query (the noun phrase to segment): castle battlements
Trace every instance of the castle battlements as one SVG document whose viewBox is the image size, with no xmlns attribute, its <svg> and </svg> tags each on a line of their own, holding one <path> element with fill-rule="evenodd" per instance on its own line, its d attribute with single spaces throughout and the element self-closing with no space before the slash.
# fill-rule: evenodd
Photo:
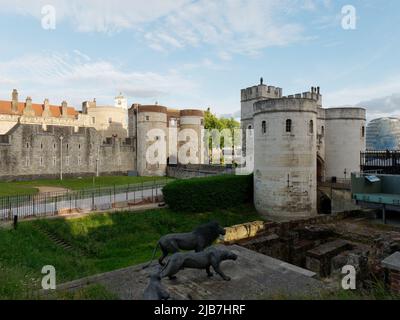
<svg viewBox="0 0 400 320">
<path fill-rule="evenodd" d="M 318 106 L 321 107 L 322 107 L 322 96 L 320 93 L 320 88 L 318 87 L 312 87 L 310 91 L 306 92 L 293 94 L 291 95 L 284 96 L 281 98 L 290 99 L 307 99 L 311 100 L 316 101 Z"/>
<path fill-rule="evenodd" d="M 268 216 L 293 217 L 311 216 L 317 213 L 318 204 L 317 197 L 317 189 L 318 181 L 329 180 L 333 177 L 345 179 L 348 173 L 359 170 L 359 152 L 365 149 L 365 109 L 359 108 L 338 108 L 322 109 L 322 97 L 319 87 L 311 87 L 310 91 L 283 96 L 279 94 L 281 89 L 262 85 L 262 80 L 260 85 L 241 90 L 242 99 L 241 106 L 241 122 L 243 142 L 242 149 L 250 161 L 254 159 L 254 204 L 257 211 Z M 254 139 L 252 144 L 247 145 L 248 139 Z M 248 132 L 249 128 L 253 130 L 250 137 Z"/>
<path fill-rule="evenodd" d="M 241 90 L 241 101 L 245 101 L 264 98 L 268 99 L 268 98 L 272 99 L 281 98 L 282 96 L 282 88 L 271 86 L 265 85 L 261 82 L 259 85 L 246 88 Z"/>
</svg>

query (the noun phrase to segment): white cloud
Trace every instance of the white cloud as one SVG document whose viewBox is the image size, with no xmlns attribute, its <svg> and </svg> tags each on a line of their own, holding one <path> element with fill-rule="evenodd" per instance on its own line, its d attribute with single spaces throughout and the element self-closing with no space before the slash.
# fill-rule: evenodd
<svg viewBox="0 0 400 320">
<path fill-rule="evenodd" d="M 107 60 L 94 60 L 80 51 L 69 54 L 49 53 L 38 55 L 27 55 L 4 62 L 0 62 L 0 73 L 7 81 L 2 85 L 0 93 L 8 97 L 11 90 L 11 84 L 18 84 L 18 89 L 20 89 L 21 97 L 30 95 L 36 101 L 42 101 L 46 97 L 53 99 L 57 103 L 65 99 L 79 107 L 83 100 L 95 98 L 101 103 L 112 103 L 114 95 L 121 91 L 131 97 L 139 100 L 145 98 L 156 100 L 171 95 L 178 95 L 182 91 L 188 93 L 193 92 L 196 88 L 194 83 L 184 78 L 179 72 L 172 70 L 164 73 L 127 71 L 121 67 L 117 67 Z"/>
<path fill-rule="evenodd" d="M 116 32 L 127 29 L 132 29 L 144 23 L 153 21 L 179 8 L 191 0 L 146 0 L 145 2 L 141 0 L 114 0 L 112 1 L 106 0 L 30 0 L 0 0 L 0 12 L 14 12 L 20 14 L 32 16 L 39 19 L 42 19 L 41 10 L 44 5 L 52 5 L 56 8 L 57 23 L 67 20 L 77 31 L 86 32 L 102 32 L 109 33 Z"/>
<path fill-rule="evenodd" d="M 366 86 L 349 87 L 333 92 L 328 93 L 325 95 L 325 99 L 329 105 L 357 104 L 361 101 L 366 101 L 374 99 L 392 95 L 394 93 L 400 93 L 400 75 L 397 75 L 384 79 L 380 82 L 371 84 Z"/>
<path fill-rule="evenodd" d="M 157 47 L 161 46 L 165 49 L 172 49 L 176 46 L 167 39 L 160 38 L 168 32 L 169 36 L 182 46 L 191 46 L 208 45 L 223 49 L 218 50 L 220 55 L 225 58 L 229 58 L 229 53 L 256 54 L 262 49 L 272 46 L 283 46 L 303 39 L 301 26 L 295 23 L 280 21 L 278 18 L 292 1 L 263 0 L 263 1 L 228 0 L 212 1 L 202 0 L 181 6 L 180 10 L 172 12 L 156 23 L 155 29 L 148 33 L 146 39 L 151 46 L 156 42 Z"/>
<path fill-rule="evenodd" d="M 113 33 L 125 30 L 133 30 L 143 35 L 144 39 L 152 49 L 161 51 L 208 45 L 216 47 L 222 58 L 228 58 L 231 53 L 250 54 L 256 54 L 262 49 L 273 46 L 283 46 L 304 39 L 302 25 L 291 22 L 287 12 L 294 12 L 293 6 L 298 6 L 299 10 L 315 10 L 319 5 L 313 0 L 220 0 L 216 1 L 206 0 L 193 1 L 189 0 L 129 0 L 88 0 L 84 1 L 78 0 L 0 0 L 0 12 L 10 12 L 32 16 L 38 19 L 42 19 L 41 12 L 42 6 L 50 4 L 55 7 L 57 15 L 57 23 L 66 22 L 72 25 L 75 30 L 82 32 L 94 32 Z"/>
<path fill-rule="evenodd" d="M 323 103 L 326 105 L 333 106 L 342 106 L 347 104 L 356 105 L 366 108 L 368 120 L 379 117 L 396 116 L 400 116 L 400 75 L 398 75 L 383 80 L 383 81 L 366 86 L 360 87 L 350 87 L 326 94 L 324 98 L 327 103 Z"/>
</svg>

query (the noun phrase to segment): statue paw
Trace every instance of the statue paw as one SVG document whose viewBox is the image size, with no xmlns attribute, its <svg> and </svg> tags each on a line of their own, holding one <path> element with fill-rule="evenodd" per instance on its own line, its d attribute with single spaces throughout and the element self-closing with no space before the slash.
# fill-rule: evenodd
<svg viewBox="0 0 400 320">
<path fill-rule="evenodd" d="M 226 281 L 230 281 L 231 279 L 229 276 L 225 276 L 223 279 Z"/>
</svg>

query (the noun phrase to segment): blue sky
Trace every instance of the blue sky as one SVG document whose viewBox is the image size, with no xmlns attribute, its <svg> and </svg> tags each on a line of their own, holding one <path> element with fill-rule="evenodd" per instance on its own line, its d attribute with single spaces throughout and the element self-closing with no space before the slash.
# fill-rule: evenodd
<svg viewBox="0 0 400 320">
<path fill-rule="evenodd" d="M 387 115 L 400 115 L 400 51 L 399 32 L 400 2 L 396 0 L 379 1 L 367 0 L 352 1 L 348 0 L 179 0 L 115 1 L 89 0 L 0 0 L 0 36 L 2 45 L 0 51 L 0 99 L 8 99 L 13 88 L 19 89 L 21 100 L 30 95 L 36 103 L 50 97 L 51 103 L 59 103 L 64 99 L 79 108 L 82 101 L 96 98 L 100 104 L 111 104 L 115 95 L 122 91 L 129 99 L 129 103 L 155 103 L 180 108 L 210 108 L 218 114 L 232 114 L 240 109 L 240 89 L 257 84 L 261 75 L 267 84 L 283 87 L 285 95 L 308 90 L 312 86 L 321 86 L 325 107 L 360 104 L 368 109 L 368 118 Z M 342 29 L 342 8 L 346 5 L 353 5 L 357 12 L 356 30 Z M 51 4 L 55 10 L 56 27 L 53 31 L 42 28 L 42 7 Z"/>
</svg>

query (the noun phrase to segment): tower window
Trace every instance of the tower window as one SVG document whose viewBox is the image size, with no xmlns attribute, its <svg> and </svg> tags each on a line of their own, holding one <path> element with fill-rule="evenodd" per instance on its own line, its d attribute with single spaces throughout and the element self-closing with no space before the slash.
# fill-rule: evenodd
<svg viewBox="0 0 400 320">
<path fill-rule="evenodd" d="M 148 115 L 147 117 L 146 115 L 146 121 L 149 121 L 150 120 Z"/>
<path fill-rule="evenodd" d="M 309 133 L 312 134 L 313 134 L 314 130 L 314 125 L 313 120 L 310 120 L 309 125 Z"/>
<path fill-rule="evenodd" d="M 111 116 L 108 120 L 108 121 L 111 125 L 112 122 L 112 120 Z"/>
<path fill-rule="evenodd" d="M 321 135 L 324 136 L 324 126 L 322 126 L 321 129 Z"/>
<path fill-rule="evenodd" d="M 266 121 L 262 121 L 262 134 L 266 134 L 267 128 L 267 126 Z"/>
<path fill-rule="evenodd" d="M 292 132 L 292 121 L 291 119 L 287 119 L 286 122 L 286 132 L 288 133 Z"/>
<path fill-rule="evenodd" d="M 362 137 L 365 137 L 365 126 L 362 126 Z"/>
</svg>

